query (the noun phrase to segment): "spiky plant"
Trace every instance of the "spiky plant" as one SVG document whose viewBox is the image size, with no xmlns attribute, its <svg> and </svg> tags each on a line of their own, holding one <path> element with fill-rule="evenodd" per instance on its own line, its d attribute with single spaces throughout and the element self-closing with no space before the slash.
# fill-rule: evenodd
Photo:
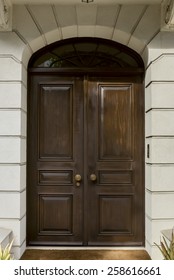
<svg viewBox="0 0 174 280">
<path fill-rule="evenodd" d="M 11 242 L 12 243 L 7 244 L 7 246 L 3 249 L 1 245 L 0 246 L 0 260 L 12 260 L 13 259 L 11 255 L 11 248 L 13 243 L 13 239 Z"/>
<path fill-rule="evenodd" d="M 174 260 L 174 230 L 172 230 L 172 237 L 170 242 L 167 242 L 166 238 L 165 237 L 161 238 L 164 240 L 160 241 L 160 245 L 159 245 L 155 243 L 156 246 L 158 247 L 162 254 L 165 260 Z"/>
</svg>

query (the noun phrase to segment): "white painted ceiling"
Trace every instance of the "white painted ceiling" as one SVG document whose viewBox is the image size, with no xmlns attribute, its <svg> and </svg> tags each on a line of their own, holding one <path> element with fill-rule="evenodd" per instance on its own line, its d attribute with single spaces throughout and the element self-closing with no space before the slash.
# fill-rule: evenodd
<svg viewBox="0 0 174 280">
<path fill-rule="evenodd" d="M 158 4 L 162 3 L 163 0 L 95 0 L 93 1 L 95 2 L 86 4 L 87 3 L 83 3 L 84 5 L 88 5 L 97 4 L 101 5 L 107 4 L 105 5 L 118 4 L 122 5 L 133 4 L 147 4 L 151 5 L 154 4 Z M 82 2 L 82 0 L 12 0 L 10 1 L 14 4 L 53 4 L 70 5 L 74 5 L 81 4 Z"/>
</svg>

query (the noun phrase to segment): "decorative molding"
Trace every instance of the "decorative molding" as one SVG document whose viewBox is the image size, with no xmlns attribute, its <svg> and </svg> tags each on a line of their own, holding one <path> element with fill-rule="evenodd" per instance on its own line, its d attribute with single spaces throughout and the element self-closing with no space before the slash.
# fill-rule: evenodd
<svg viewBox="0 0 174 280">
<path fill-rule="evenodd" d="M 169 25 L 173 25 L 174 23 L 174 1 L 172 0 L 168 1 L 168 2 L 166 6 L 165 13 L 165 23 Z"/>
<path fill-rule="evenodd" d="M 0 31 L 7 31 L 11 30 L 11 23 L 12 9 L 11 9 L 12 7 L 10 2 L 6 0 L 0 0 Z"/>
<path fill-rule="evenodd" d="M 162 6 L 161 13 L 161 30 L 166 31 L 171 31 L 169 30 L 173 31 L 174 29 L 174 0 L 164 0 L 162 3 L 161 8 Z"/>
</svg>

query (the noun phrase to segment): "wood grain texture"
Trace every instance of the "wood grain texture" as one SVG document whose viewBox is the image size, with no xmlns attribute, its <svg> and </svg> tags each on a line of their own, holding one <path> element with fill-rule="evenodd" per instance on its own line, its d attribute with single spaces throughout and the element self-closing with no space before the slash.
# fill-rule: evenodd
<svg viewBox="0 0 174 280">
<path fill-rule="evenodd" d="M 131 76 L 117 75 L 110 77 L 106 74 L 98 76 L 98 72 L 94 73 L 70 75 L 65 74 L 57 75 L 52 69 L 47 72 L 33 72 L 30 76 L 30 90 L 28 102 L 29 117 L 28 122 L 28 158 L 27 215 L 27 245 L 69 245 L 102 246 L 144 246 L 144 241 L 144 113 L 144 103 L 141 79 L 136 75 Z M 78 187 L 75 178 L 75 174 L 80 174 L 82 178 Z M 96 180 L 91 182 L 90 175 L 96 174 Z"/>
</svg>

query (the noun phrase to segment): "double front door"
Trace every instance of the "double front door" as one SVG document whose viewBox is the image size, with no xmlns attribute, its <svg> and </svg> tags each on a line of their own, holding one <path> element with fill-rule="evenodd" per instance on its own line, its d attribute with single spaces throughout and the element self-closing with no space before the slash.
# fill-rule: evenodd
<svg viewBox="0 0 174 280">
<path fill-rule="evenodd" d="M 122 77 L 92 77 L 88 75 L 74 76 L 50 74 L 32 74 L 30 80 L 28 130 L 28 168 L 27 221 L 27 237 L 29 245 L 108 245 L 144 245 L 144 210 L 143 153 L 144 149 L 143 136 L 143 102 L 142 86 L 137 77 L 128 78 Z"/>
</svg>

